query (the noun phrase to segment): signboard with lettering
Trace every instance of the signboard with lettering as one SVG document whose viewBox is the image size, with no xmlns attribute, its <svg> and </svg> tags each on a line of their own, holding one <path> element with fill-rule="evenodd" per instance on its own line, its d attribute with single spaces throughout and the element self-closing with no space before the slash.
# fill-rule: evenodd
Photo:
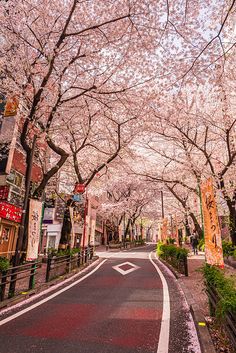
<svg viewBox="0 0 236 353">
<path fill-rule="evenodd" d="M 165 217 L 162 221 L 162 233 L 161 237 L 163 242 L 166 242 L 168 237 L 168 219 L 166 218 Z"/>
<path fill-rule="evenodd" d="M 90 245 L 95 245 L 95 231 L 96 223 L 95 219 L 92 219 L 91 222 L 90 237 Z"/>
<path fill-rule="evenodd" d="M 45 207 L 44 209 L 43 222 L 44 223 L 48 224 L 52 224 L 53 223 L 54 215 L 54 210 L 56 209 L 52 208 Z"/>
<path fill-rule="evenodd" d="M 29 210 L 29 215 L 28 236 L 28 242 L 26 258 L 27 261 L 32 261 L 37 259 L 38 257 L 38 251 L 40 236 L 41 221 L 42 213 L 42 202 L 34 199 L 30 199 Z"/>
<path fill-rule="evenodd" d="M 3 185 L 5 186 L 0 186 L 0 200 L 6 200 L 8 199 L 9 191 L 9 186 L 7 185 Z"/>
<path fill-rule="evenodd" d="M 204 223 L 205 246 L 205 250 L 206 262 L 211 265 L 216 265 L 221 267 L 225 267 L 224 266 L 221 235 L 218 217 L 217 207 L 214 194 L 213 181 L 211 177 L 201 184 L 201 189 L 202 203 Z"/>
<path fill-rule="evenodd" d="M 77 183 L 75 184 L 74 193 L 83 193 L 85 190 L 85 184 L 81 184 Z"/>
<path fill-rule="evenodd" d="M 21 222 L 22 210 L 21 208 L 17 207 L 16 206 L 3 201 L 0 201 L 0 217 L 5 219 L 13 221 L 19 223 Z"/>
</svg>

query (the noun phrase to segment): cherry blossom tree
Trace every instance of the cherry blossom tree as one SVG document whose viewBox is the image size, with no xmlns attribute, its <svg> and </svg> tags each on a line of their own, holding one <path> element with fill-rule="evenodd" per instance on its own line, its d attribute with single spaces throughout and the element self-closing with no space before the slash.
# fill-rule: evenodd
<svg viewBox="0 0 236 353">
<path fill-rule="evenodd" d="M 3 5 L 0 21 L 1 25 L 1 89 L 9 95 L 13 93 L 19 96 L 21 103 L 21 111 L 22 121 L 20 141 L 26 155 L 26 187 L 29 183 L 31 165 L 34 158 L 36 145 L 33 141 L 43 136 L 48 146 L 58 157 L 56 163 L 48 170 L 44 171 L 42 181 L 33 197 L 41 197 L 44 189 L 51 177 L 62 167 L 69 155 L 62 146 L 56 144 L 54 139 L 55 133 L 55 125 L 63 124 L 63 119 L 67 119 L 64 114 L 70 107 L 71 102 L 79 108 L 81 97 L 85 97 L 89 100 L 100 101 L 104 104 L 111 104 L 110 94 L 118 95 L 123 93 L 131 87 L 141 83 L 150 78 L 149 71 L 142 75 L 142 70 L 148 50 L 143 51 L 142 63 L 138 64 L 137 58 L 141 58 L 138 48 L 143 48 L 144 40 L 147 46 L 151 41 L 150 31 L 156 20 L 152 19 L 147 1 L 143 1 L 139 4 L 128 1 L 107 4 L 105 9 L 103 1 L 85 2 L 76 0 L 66 1 L 35 1 L 31 2 L 25 1 L 9 1 Z M 26 202 L 29 196 L 25 194 Z"/>
</svg>

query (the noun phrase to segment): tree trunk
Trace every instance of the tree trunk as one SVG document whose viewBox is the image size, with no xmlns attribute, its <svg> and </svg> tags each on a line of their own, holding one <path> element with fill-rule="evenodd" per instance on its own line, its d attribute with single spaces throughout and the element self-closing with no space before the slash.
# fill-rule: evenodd
<svg viewBox="0 0 236 353">
<path fill-rule="evenodd" d="M 236 190 L 234 190 L 234 194 L 231 200 L 230 196 L 227 193 L 225 187 L 225 185 L 223 177 L 220 178 L 220 184 L 219 182 L 218 187 L 222 192 L 224 199 L 226 202 L 229 212 L 229 231 L 231 239 L 233 245 L 236 245 L 236 208 L 235 210 L 236 202 Z"/>
<path fill-rule="evenodd" d="M 230 211 L 229 218 L 229 228 L 231 240 L 233 245 L 236 245 L 236 212 L 235 208 L 230 205 L 229 210 Z"/>
<path fill-rule="evenodd" d="M 128 220 L 125 231 L 125 239 L 127 235 L 129 230 L 130 222 L 131 221 L 129 218 Z"/>
<path fill-rule="evenodd" d="M 203 231 L 195 215 L 193 214 L 195 213 L 190 212 L 189 214 L 194 224 L 194 226 L 200 239 L 204 238 L 203 237 Z"/>
</svg>

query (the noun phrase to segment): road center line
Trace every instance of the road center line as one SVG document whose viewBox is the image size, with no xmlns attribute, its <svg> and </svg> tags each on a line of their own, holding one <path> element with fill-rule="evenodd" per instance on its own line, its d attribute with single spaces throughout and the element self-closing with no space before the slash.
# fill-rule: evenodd
<svg viewBox="0 0 236 353">
<path fill-rule="evenodd" d="M 101 263 L 90 272 L 71 284 L 42 300 L 18 312 L 0 321 L 0 326 L 1 326 L 7 323 L 24 314 L 43 304 L 59 295 L 64 292 L 68 290 L 74 286 L 81 282 L 90 276 L 100 268 L 107 260 L 108 259 L 104 259 Z"/>
<path fill-rule="evenodd" d="M 159 275 L 161 279 L 163 288 L 163 306 L 162 317 L 161 326 L 158 345 L 157 352 L 158 353 L 168 353 L 169 349 L 169 343 L 170 323 L 170 300 L 168 286 L 167 282 L 164 276 L 157 265 L 156 264 L 152 259 L 151 256 L 152 252 L 150 253 L 149 254 L 149 259 L 155 268 Z"/>
</svg>

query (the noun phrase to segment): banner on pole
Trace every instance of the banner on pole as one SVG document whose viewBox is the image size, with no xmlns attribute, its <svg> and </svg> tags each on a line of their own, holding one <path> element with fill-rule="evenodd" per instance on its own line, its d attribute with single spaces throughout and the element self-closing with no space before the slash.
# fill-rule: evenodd
<svg viewBox="0 0 236 353">
<path fill-rule="evenodd" d="M 157 237 L 158 241 L 162 241 L 163 240 L 162 237 L 162 225 L 160 220 L 158 223 Z"/>
<path fill-rule="evenodd" d="M 118 228 L 119 240 L 119 242 L 122 242 L 122 240 L 123 228 L 121 224 L 120 224 Z"/>
<path fill-rule="evenodd" d="M 168 235 L 168 219 L 166 218 L 164 218 L 162 222 L 162 241 L 165 242 L 167 241 Z"/>
<path fill-rule="evenodd" d="M 41 223 L 42 209 L 42 202 L 37 200 L 31 199 L 30 198 L 29 209 L 29 214 L 28 235 L 28 242 L 26 258 L 27 261 L 32 261 L 37 259 L 38 257 L 38 251 L 40 236 Z"/>
<path fill-rule="evenodd" d="M 176 241 L 176 245 L 179 246 L 179 242 L 178 229 L 178 222 L 177 217 L 175 214 L 174 225 L 174 237 Z"/>
<path fill-rule="evenodd" d="M 91 220 L 91 224 L 90 239 L 90 245 L 95 245 L 95 229 L 96 223 L 95 219 L 93 219 Z"/>
<path fill-rule="evenodd" d="M 224 267 L 222 244 L 220 229 L 218 217 L 217 207 L 214 194 L 213 181 L 211 177 L 201 184 L 201 188 L 202 204 L 204 224 L 205 244 L 205 248 L 206 262 L 211 265 L 216 265 L 220 267 Z"/>
</svg>

